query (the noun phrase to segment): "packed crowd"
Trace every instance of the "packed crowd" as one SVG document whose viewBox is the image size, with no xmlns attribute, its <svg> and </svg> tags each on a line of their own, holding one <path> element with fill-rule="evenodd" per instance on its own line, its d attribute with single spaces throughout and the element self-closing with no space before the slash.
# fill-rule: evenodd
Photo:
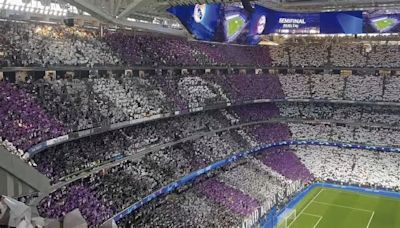
<svg viewBox="0 0 400 228">
<path fill-rule="evenodd" d="M 372 41 L 367 39 L 363 40 L 355 38 L 343 37 L 297 37 L 290 38 L 278 46 L 271 46 L 270 50 L 271 62 L 273 66 L 313 67 L 335 66 L 336 67 L 374 67 L 391 68 L 400 66 L 400 60 L 399 56 L 400 52 L 398 45 L 390 42 L 378 41 Z"/>
<path fill-rule="evenodd" d="M 165 185 L 191 172 L 242 150 L 251 148 L 253 141 L 257 144 L 266 143 L 280 138 L 287 139 L 290 135 L 286 125 L 263 125 L 264 131 L 255 133 L 251 129 L 226 131 L 204 135 L 199 138 L 149 153 L 137 161 L 127 161 L 102 172 L 93 174 L 84 180 L 76 182 L 52 194 L 41 203 L 40 210 L 43 215 L 53 217 L 60 217 L 65 212 L 61 208 L 53 209 L 52 205 L 58 205 L 62 203 L 79 207 L 85 207 L 77 203 L 69 202 L 70 189 L 85 188 L 102 202 L 102 206 L 94 205 L 92 210 L 83 212 L 84 217 L 88 219 L 91 225 L 98 224 L 105 214 L 104 208 L 108 208 L 114 214 L 138 200 Z M 287 197 L 299 189 L 312 178 L 309 173 L 292 151 L 288 150 L 278 150 L 247 161 L 243 165 L 233 166 L 215 176 L 210 176 L 199 183 L 194 184 L 193 189 L 177 194 L 173 200 L 169 197 L 164 200 L 172 203 L 163 204 L 159 207 L 182 207 L 177 202 L 184 200 L 198 203 L 202 200 L 202 205 L 210 204 L 216 209 L 215 213 L 227 214 L 241 218 L 229 221 L 225 224 L 237 225 L 249 220 L 261 208 L 265 212 L 280 199 Z M 169 140 L 176 140 L 183 136 L 188 136 L 190 132 L 195 132 L 228 126 L 232 123 L 224 116 L 236 116 L 243 123 L 254 119 L 257 114 L 257 110 L 268 109 L 278 110 L 273 105 L 259 105 L 250 109 L 247 114 L 243 108 L 236 113 L 236 109 L 221 111 L 217 111 L 211 114 L 199 114 L 181 118 L 182 122 L 176 119 L 155 123 L 152 129 L 148 124 L 135 128 L 122 130 L 58 146 L 47 156 L 43 153 L 38 155 L 37 161 L 39 169 L 47 164 L 58 167 L 61 161 L 65 161 L 64 173 L 58 170 L 51 175 L 65 174 L 65 167 L 75 168 L 89 163 L 86 160 L 94 149 L 98 152 L 92 159 L 100 158 L 98 149 L 102 150 L 104 156 L 116 156 L 109 151 L 120 151 L 127 154 L 134 154 L 138 144 L 144 139 L 159 139 L 152 142 L 163 143 Z M 157 214 L 145 212 L 156 205 L 151 204 L 133 217 L 144 215 L 139 218 L 121 221 L 133 227 L 145 223 L 156 226 L 184 224 L 191 224 L 196 220 L 201 227 L 206 226 L 209 222 L 207 217 L 200 218 L 193 215 L 184 214 L 185 220 L 180 216 L 172 217 L 176 212 L 172 215 L 163 213 Z M 277 115 L 276 111 L 264 111 L 263 119 Z M 139 183 L 134 185 L 127 186 L 122 183 Z M 265 178 L 262 182 L 254 181 L 258 178 Z M 269 194 L 261 194 L 260 190 Z M 243 184 L 242 179 L 248 181 Z M 149 216 L 156 216 L 151 220 Z M 287 161 L 282 162 L 281 157 Z M 117 145 L 126 145 L 122 147 Z"/>
<path fill-rule="evenodd" d="M 199 133 L 213 129 L 226 127 L 228 123 L 223 121 L 219 121 L 221 118 L 217 112 L 203 114 L 201 113 L 193 115 L 143 124 L 97 135 L 88 138 L 84 138 L 57 146 L 35 156 L 34 159 L 38 165 L 38 169 L 54 181 L 56 181 L 61 177 L 96 166 L 104 162 L 135 154 L 142 149 L 152 146 L 159 145 L 185 138 Z"/>
<path fill-rule="evenodd" d="M 323 181 L 332 181 L 351 184 L 375 187 L 391 189 L 396 190 L 400 190 L 400 179 L 398 172 L 400 165 L 400 155 L 396 153 L 379 153 L 373 152 L 339 148 L 332 148 L 309 146 L 297 146 L 293 148 L 296 152 L 296 154 L 316 178 Z"/>
<path fill-rule="evenodd" d="M 79 208 L 91 226 L 100 224 L 113 215 L 161 187 L 197 169 L 242 150 L 251 148 L 256 145 L 294 138 L 319 139 L 344 141 L 391 145 L 398 145 L 396 131 L 370 128 L 357 128 L 323 125 L 319 126 L 294 124 L 263 124 L 202 136 L 197 139 L 152 152 L 135 161 L 127 161 L 99 173 L 95 173 L 84 179 L 73 183 L 53 193 L 40 204 L 39 210 L 43 216 L 60 217 L 74 208 Z M 297 155 L 296 149 L 285 147 L 264 152 L 254 158 L 225 169 L 196 183 L 188 190 L 150 204 L 121 222 L 127 226 L 137 226 L 143 224 L 158 226 L 184 224 L 190 225 L 195 221 L 202 226 L 209 224 L 208 217 L 196 217 L 208 212 L 202 212 L 191 217 L 187 214 L 167 211 L 157 214 L 147 211 L 162 208 L 174 208 L 178 211 L 183 210 L 181 202 L 193 202 L 214 208 L 216 222 L 228 225 L 239 225 L 252 219 L 261 210 L 266 211 L 273 205 L 294 193 L 313 178 L 314 173 L 309 171 Z M 229 126 L 235 124 L 261 120 L 279 116 L 280 112 L 287 113 L 284 106 L 279 108 L 272 104 L 261 104 L 196 114 L 139 125 L 59 145 L 34 157 L 39 170 L 56 182 L 63 177 L 99 165 L 104 162 L 135 154 L 140 150 L 150 146 L 178 140 L 198 133 Z M 256 182 L 254 173 L 266 173 L 261 177 L 266 181 Z M 351 108 L 336 112 L 342 114 L 355 115 Z M 237 218 L 233 220 L 217 219 L 223 215 Z M 74 191 L 81 191 L 80 200 L 76 200 Z M 313 115 L 312 107 L 301 107 Z M 114 83 L 115 91 L 123 90 L 123 86 L 116 87 Z M 193 85 L 204 86 L 203 80 Z M 308 114 L 304 111 L 299 111 L 299 116 Z M 104 94 L 111 93 L 104 89 L 100 89 Z M 122 183 L 139 183 L 128 186 Z M 385 137 L 390 133 L 394 137 Z M 268 192 L 267 196 L 259 192 Z M 229 91 L 242 92 L 232 89 Z M 231 92 L 228 97 L 233 97 Z M 233 82 L 231 88 L 235 88 Z"/>
<path fill-rule="evenodd" d="M 300 139 L 314 139 L 326 141 L 333 141 L 353 143 L 358 143 L 370 145 L 390 146 L 399 147 L 400 145 L 400 139 L 399 141 L 400 132 L 398 128 L 396 129 L 384 127 L 373 126 L 351 125 L 338 125 L 329 123 L 311 124 L 304 124 L 306 123 L 299 124 L 289 124 L 289 127 L 293 135 L 293 138 Z"/>
<path fill-rule="evenodd" d="M 268 47 L 252 46 L 241 46 L 218 44 L 213 44 L 197 42 L 192 42 L 179 38 L 160 36 L 151 36 L 144 34 L 134 34 L 123 32 L 117 32 L 115 33 L 108 33 L 105 38 L 115 52 L 120 54 L 129 64 L 138 65 L 150 65 L 157 66 L 161 65 L 178 66 L 200 66 L 227 65 L 248 65 L 263 66 L 268 65 L 270 61 L 269 56 Z"/>
<path fill-rule="evenodd" d="M 0 99 L 1 107 L 1 128 L 0 135 L 19 148 L 25 150 L 38 143 L 68 133 L 125 121 L 135 120 L 176 111 L 185 112 L 216 104 L 238 103 L 243 101 L 264 98 L 280 98 L 283 94 L 277 77 L 268 75 L 222 75 L 220 80 L 210 75 L 162 76 L 134 77 L 109 74 L 104 77 L 95 72 L 91 72 L 88 78 L 75 79 L 68 77 L 63 79 L 49 80 L 44 79 L 23 81 L 18 81 L 16 85 L 8 82 L 0 82 L 0 91 L 2 95 Z M 221 84 L 216 83 L 221 80 Z M 248 89 L 252 87 L 256 89 Z"/>
<path fill-rule="evenodd" d="M 229 226 L 239 225 L 253 216 L 255 211 L 262 210 L 266 211 L 273 205 L 299 190 L 308 181 L 313 179 L 337 181 L 358 184 L 365 184 L 395 189 L 399 186 L 395 175 L 391 175 L 399 165 L 394 162 L 390 163 L 385 160 L 395 159 L 397 155 L 383 155 L 370 152 L 355 152 L 350 155 L 340 149 L 284 147 L 262 153 L 256 157 L 236 164 L 194 183 L 193 186 L 151 203 L 120 222 L 126 227 L 168 225 L 173 226 L 197 224 L 201 227 L 205 227 L 212 221 Z M 309 139 L 336 140 L 344 142 L 356 142 L 376 144 L 396 145 L 393 140 L 399 137 L 394 136 L 386 141 L 382 138 L 395 133 L 383 129 L 357 128 L 339 126 L 295 124 L 263 124 L 207 136 L 150 153 L 138 161 L 129 161 L 82 180 L 52 194 L 42 202 L 40 209 L 44 215 L 54 217 L 62 216 L 64 209 L 60 208 L 54 210 L 51 205 L 57 205 L 61 202 L 70 205 L 71 189 L 86 188 L 85 192 L 96 195 L 100 203 L 94 205 L 90 211 L 85 211 L 84 215 L 92 225 L 103 221 L 106 217 L 119 211 L 161 187 L 197 169 L 241 150 L 251 148 L 253 142 L 259 144 L 288 139 L 292 137 L 296 139 Z M 270 106 L 271 112 L 260 112 L 262 107 L 248 108 L 247 114 L 242 107 L 231 110 L 225 110 L 225 115 L 221 113 L 217 121 L 222 121 L 224 115 L 238 118 L 240 122 L 257 119 L 257 116 L 274 116 L 276 107 Z M 378 168 L 372 170 L 368 168 L 376 162 L 380 163 Z M 221 216 L 207 217 L 210 211 L 206 208 L 213 208 L 212 213 Z M 78 202 L 72 205 L 84 209 L 85 205 Z M 347 163 L 339 168 L 330 162 L 337 164 Z M 120 183 L 141 183 L 128 186 Z M 190 207 L 188 203 L 193 203 L 199 207 Z M 353 174 L 346 177 L 347 171 Z M 237 218 L 232 220 L 224 219 L 232 217 Z M 320 157 L 314 157 L 320 152 Z M 386 172 L 377 172 L 382 169 Z M 224 121 L 229 124 L 229 120 Z M 383 178 L 383 182 L 378 181 Z"/>
<path fill-rule="evenodd" d="M 17 88 L 15 85 L 8 83 L 0 82 L 0 136 L 11 143 L 18 148 L 24 150 L 28 149 L 32 146 L 47 139 L 53 138 L 58 135 L 66 133 L 64 126 L 60 121 L 54 118 L 47 113 L 38 105 L 33 97 L 25 91 Z"/>
<path fill-rule="evenodd" d="M 110 75 L 103 77 L 93 72 L 88 78 L 78 79 L 39 80 L 19 83 L 15 85 L 4 82 L 0 83 L 3 93 L 3 113 L 4 117 L 0 123 L 4 125 L 2 137 L 19 149 L 25 150 L 42 141 L 73 131 L 81 130 L 105 124 L 138 119 L 164 113 L 169 113 L 175 110 L 187 110 L 219 103 L 238 103 L 246 100 L 280 98 L 285 91 L 287 97 L 296 97 L 287 80 L 294 78 L 299 79 L 303 76 L 280 75 L 279 77 L 268 75 L 221 75 L 217 77 L 210 75 L 162 76 L 137 77 Z M 280 110 L 272 105 L 239 107 L 234 112 L 225 110 L 218 113 L 218 119 L 224 116 L 223 124 L 264 120 L 267 116 L 277 117 L 281 111 L 282 117 L 312 119 L 343 119 L 364 122 L 396 125 L 398 121 L 398 116 L 393 108 L 382 110 L 360 106 L 295 104 L 280 104 Z M 114 150 L 123 155 L 130 154 L 125 150 L 140 141 L 127 142 L 124 136 L 131 134 L 129 128 L 116 133 L 105 141 L 100 138 L 92 144 L 87 143 L 86 149 L 81 149 L 73 143 L 64 145 L 68 153 L 82 158 L 77 161 L 71 160 L 67 156 L 60 165 L 50 157 L 39 158 L 34 159 L 42 164 L 39 169 L 54 180 L 113 158 Z M 334 90 L 341 76 L 333 76 L 330 80 L 328 75 L 312 75 L 310 80 L 316 83 L 309 92 L 322 99 L 339 97 L 339 93 Z M 181 127 L 169 128 L 177 123 L 181 124 L 179 118 L 174 121 L 161 121 L 159 129 L 167 133 L 155 138 L 170 141 L 171 135 L 191 135 Z M 373 90 L 363 90 L 360 96 L 356 90 L 346 84 L 347 93 L 357 98 L 374 97 Z M 90 151 L 96 144 L 104 146 L 95 157 Z M 194 118 L 185 120 L 185 125 L 195 125 L 200 126 Z M 356 76 L 350 76 L 346 81 L 354 80 L 354 87 L 361 83 Z M 215 122 L 205 121 L 206 128 L 217 126 Z M 153 128 L 153 124 L 148 124 L 150 130 L 142 130 L 146 132 L 159 132 Z M 43 117 L 36 121 L 31 118 L 32 114 Z M 309 88 L 297 81 L 299 85 L 296 89 Z M 253 131 L 262 134 L 266 131 L 260 128 Z M 86 151 L 83 157 L 78 154 L 82 151 Z M 279 78 L 281 80 L 283 92 L 280 88 Z M 151 145 L 145 140 L 143 146 Z M 323 84 L 332 85 L 324 88 Z M 149 134 L 143 134 L 153 139 Z M 135 146 L 136 150 L 142 146 Z M 32 138 L 30 141 L 23 138 Z"/>
<path fill-rule="evenodd" d="M 297 103 L 250 105 L 203 112 L 145 123 L 64 143 L 48 149 L 28 161 L 55 184 L 81 172 L 90 172 L 89 176 L 71 183 L 53 192 L 40 202 L 38 209 L 42 216 L 59 218 L 77 207 L 91 227 L 98 226 L 117 213 L 162 187 L 192 172 L 236 153 L 263 144 L 292 139 L 313 139 L 400 147 L 400 131 L 392 126 L 399 125 L 398 109 L 386 106 L 372 107 L 361 105 Z M 15 84 L 0 81 L 0 145 L 18 157 L 24 158 L 24 152 L 40 142 L 72 132 L 124 121 L 131 121 L 168 113 L 191 111 L 218 104 L 238 104 L 258 99 L 309 98 L 315 99 L 400 102 L 400 80 L 396 77 L 380 77 L 368 75 L 356 75 L 345 77 L 333 74 L 282 74 L 277 76 L 266 74 L 223 74 L 218 76 L 209 74 L 167 75 L 136 77 L 129 75 L 116 75 L 110 72 L 104 76 L 92 70 L 87 78 L 66 78 L 19 81 Z M 274 205 L 285 200 L 315 179 L 385 187 L 400 190 L 399 173 L 400 161 L 397 154 L 385 154 L 334 148 L 297 146 L 275 148 L 206 175 L 184 188 L 148 204 L 119 222 L 122 227 L 186 227 L 235 226 L 250 227 Z M 242 65 L 263 66 L 270 64 L 269 51 L 274 66 L 323 66 L 328 65 L 350 67 L 362 66 L 399 67 L 397 46 L 374 44 L 369 52 L 362 44 L 350 40 L 343 42 L 334 38 L 295 38 L 275 48 L 232 46 L 194 42 L 176 38 L 121 32 L 108 33 L 102 39 L 96 32 L 85 29 L 2 22 L 0 26 L 2 45 L 2 66 L 55 66 L 59 65 L 86 66 L 131 64 L 129 65 L 176 66 Z M 345 120 L 376 125 L 336 123 L 265 123 L 221 131 L 229 126 L 270 119 L 281 117 L 297 119 Z M 105 163 L 111 166 L 95 172 L 92 167 L 102 167 Z"/>
<path fill-rule="evenodd" d="M 94 66 L 115 65 L 179 66 L 271 66 L 318 67 L 328 66 L 347 67 L 399 67 L 400 63 L 398 46 L 390 42 L 359 40 L 353 38 L 339 37 L 299 37 L 287 39 L 278 46 L 240 46 L 197 42 L 175 37 L 161 36 L 123 31 L 106 31 L 103 38 L 97 30 L 75 27 L 71 28 L 59 25 L 49 25 L 7 21 L 0 24 L 0 39 L 4 41 L 0 47 L 2 55 L 0 61 L 1 66 L 59 66 L 63 65 L 92 67 Z"/>
<path fill-rule="evenodd" d="M 324 121 L 326 120 L 346 123 L 349 122 L 361 123 L 379 126 L 379 125 L 387 127 L 398 127 L 400 122 L 399 108 L 394 106 L 375 106 L 355 104 L 348 104 L 308 103 L 288 102 L 290 103 L 278 103 L 279 110 L 282 117 L 290 119 L 319 120 Z"/>
<path fill-rule="evenodd" d="M 333 75 L 325 74 L 280 74 L 279 78 L 286 98 L 307 98 L 333 100 L 373 101 L 399 102 L 400 96 L 397 89 L 400 87 L 398 76 L 393 76 L 387 77 L 367 75 L 353 75 L 345 77 L 343 76 L 332 74 Z"/>
<path fill-rule="evenodd" d="M 2 37 L 7 37 L 6 42 L 7 47 L 3 65 L 8 66 L 58 66 L 62 65 L 79 66 L 86 66 L 91 67 L 99 65 L 118 65 L 122 61 L 112 53 L 110 47 L 105 43 L 98 39 L 96 32 L 88 30 L 76 28 L 68 28 L 61 26 L 55 26 L 39 25 L 23 23 L 17 23 L 1 22 L 0 27 Z"/>
<path fill-rule="evenodd" d="M 2 66 L 39 66 L 43 67 L 52 66 L 84 66 L 89 67 L 109 65 L 126 65 L 165 66 L 181 66 L 248 65 L 266 66 L 270 63 L 268 48 L 262 47 L 240 46 L 194 42 L 179 38 L 146 34 L 137 34 L 130 32 L 119 31 L 115 32 L 107 32 L 102 38 L 98 30 L 73 27 L 74 28 L 58 25 L 49 25 L 7 21 L 0 23 L 1 38 L 4 42 L 0 47 L 2 54 L 0 62 Z"/>
</svg>

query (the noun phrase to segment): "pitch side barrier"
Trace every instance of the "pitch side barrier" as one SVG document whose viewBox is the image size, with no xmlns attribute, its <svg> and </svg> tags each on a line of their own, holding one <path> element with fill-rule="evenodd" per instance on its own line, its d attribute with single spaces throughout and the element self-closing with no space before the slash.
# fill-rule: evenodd
<svg viewBox="0 0 400 228">
<path fill-rule="evenodd" d="M 272 208 L 268 214 L 260 220 L 260 224 L 262 228 L 274 228 L 282 218 L 284 214 L 285 210 L 291 210 L 295 208 L 303 199 L 311 191 L 315 188 L 320 187 L 337 189 L 367 194 L 376 195 L 394 198 L 400 198 L 400 192 L 391 191 L 386 189 L 377 187 L 377 188 L 355 186 L 347 183 L 334 182 L 318 182 L 310 185 L 305 188 L 294 196 L 285 207 L 278 211 L 276 207 Z"/>
<path fill-rule="evenodd" d="M 256 155 L 256 154 L 272 148 L 293 145 L 309 145 L 322 146 L 343 148 L 354 149 L 361 149 L 373 151 L 383 152 L 387 152 L 400 153 L 400 148 L 389 147 L 375 146 L 364 145 L 347 143 L 343 143 L 323 141 L 309 140 L 291 140 L 289 141 L 282 141 L 269 144 L 265 144 L 254 148 L 250 150 L 240 152 L 212 164 L 206 167 L 193 172 L 163 187 L 121 211 L 106 222 L 107 224 L 112 219 L 116 222 L 120 221 L 123 218 L 136 211 L 148 203 L 162 196 L 166 195 L 187 184 L 202 175 L 218 169 L 222 167 L 230 164 L 242 158 Z"/>
<path fill-rule="evenodd" d="M 238 106 L 255 104 L 288 102 L 301 103 L 321 103 L 344 104 L 369 105 L 392 106 L 400 106 L 400 103 L 396 102 L 370 102 L 360 101 L 338 100 L 307 99 L 256 99 L 258 100 L 244 101 L 236 101 L 233 103 L 218 103 L 205 107 L 201 107 L 179 111 L 176 111 L 172 113 L 159 114 L 149 117 L 106 125 L 70 133 L 66 135 L 60 136 L 35 145 L 30 148 L 25 155 L 26 157 L 30 158 L 39 153 L 51 147 L 64 143 L 82 138 L 99 134 L 132 126 L 157 120 L 161 120 L 199 112 L 220 109 Z"/>
</svg>

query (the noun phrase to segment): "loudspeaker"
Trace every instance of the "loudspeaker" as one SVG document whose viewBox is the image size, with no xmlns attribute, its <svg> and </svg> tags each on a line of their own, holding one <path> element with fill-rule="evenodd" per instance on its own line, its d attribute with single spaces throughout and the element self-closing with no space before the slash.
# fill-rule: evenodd
<svg viewBox="0 0 400 228">
<path fill-rule="evenodd" d="M 75 23 L 74 24 L 74 19 L 72 18 L 68 18 L 63 20 L 65 25 L 69 27 L 73 27 Z"/>
<path fill-rule="evenodd" d="M 241 0 L 243 6 L 245 10 L 249 12 L 249 13 L 253 13 L 254 11 L 254 9 L 251 5 L 249 0 Z"/>
</svg>

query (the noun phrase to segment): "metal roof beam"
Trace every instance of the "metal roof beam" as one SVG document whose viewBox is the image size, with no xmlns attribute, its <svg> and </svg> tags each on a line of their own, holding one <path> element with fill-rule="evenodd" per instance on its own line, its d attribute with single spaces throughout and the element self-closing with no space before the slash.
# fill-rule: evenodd
<svg viewBox="0 0 400 228">
<path fill-rule="evenodd" d="M 117 17 L 118 18 L 123 18 L 127 17 L 132 10 L 140 3 L 144 0 L 135 0 L 128 5 L 127 6 Z"/>
<path fill-rule="evenodd" d="M 157 24 L 137 22 L 135 21 L 128 21 L 123 19 L 119 19 L 115 18 L 91 4 L 84 0 L 64 0 L 74 6 L 87 12 L 98 19 L 111 24 L 114 24 L 125 27 L 129 27 L 143 30 L 148 31 L 152 31 L 171 35 L 180 36 L 187 36 L 187 32 L 184 30 L 178 30 L 162 26 Z"/>
</svg>

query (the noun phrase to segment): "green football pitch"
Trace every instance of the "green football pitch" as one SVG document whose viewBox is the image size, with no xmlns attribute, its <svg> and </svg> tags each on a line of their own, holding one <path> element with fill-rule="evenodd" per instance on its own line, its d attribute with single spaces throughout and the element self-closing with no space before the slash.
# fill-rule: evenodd
<svg viewBox="0 0 400 228">
<path fill-rule="evenodd" d="M 368 194 L 329 188 L 324 188 L 318 187 L 309 192 L 304 198 L 296 207 L 296 217 L 292 217 L 292 219 L 287 221 L 286 225 L 281 223 L 276 227 L 305 228 L 392 228 L 400 228 L 400 199 Z"/>
<path fill-rule="evenodd" d="M 383 30 L 395 24 L 396 23 L 394 19 L 386 18 L 384 19 L 378 20 L 374 22 L 376 28 L 380 30 Z"/>
<path fill-rule="evenodd" d="M 243 19 L 239 16 L 237 16 L 228 20 L 228 37 L 232 36 L 243 27 L 244 23 Z"/>
</svg>

